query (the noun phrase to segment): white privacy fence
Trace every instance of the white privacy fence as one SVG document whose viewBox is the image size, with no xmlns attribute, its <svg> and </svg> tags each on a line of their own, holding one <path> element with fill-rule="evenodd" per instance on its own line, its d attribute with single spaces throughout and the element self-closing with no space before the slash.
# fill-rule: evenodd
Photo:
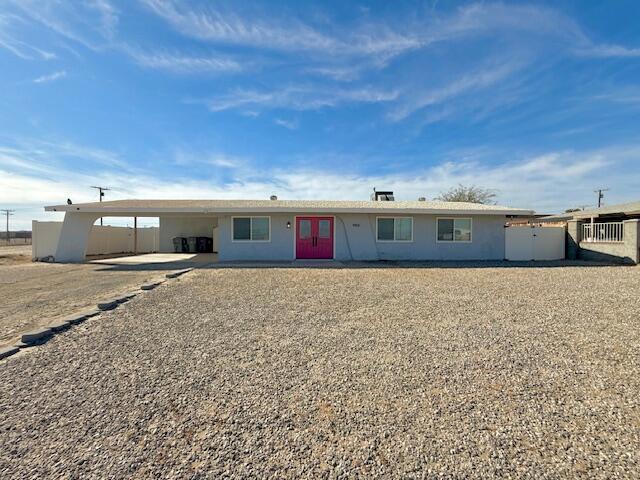
<svg viewBox="0 0 640 480">
<path fill-rule="evenodd" d="M 86 255 L 96 255 L 134 252 L 134 232 L 133 228 L 94 225 L 89 235 Z M 50 256 L 55 257 L 57 247 L 62 227 L 62 222 L 46 222 L 32 221 L 32 228 L 32 259 L 40 259 Z M 144 253 L 157 252 L 159 248 L 159 229 L 155 227 L 137 228 L 137 253 Z"/>
<path fill-rule="evenodd" d="M 623 233 L 624 229 L 623 222 L 610 222 L 606 223 L 586 223 L 582 225 L 582 241 L 598 243 L 613 242 L 623 242 Z"/>
<path fill-rule="evenodd" d="M 565 240 L 566 232 L 564 227 L 516 226 L 506 227 L 505 236 L 505 259 L 513 261 L 527 261 L 560 260 L 565 258 Z"/>
</svg>

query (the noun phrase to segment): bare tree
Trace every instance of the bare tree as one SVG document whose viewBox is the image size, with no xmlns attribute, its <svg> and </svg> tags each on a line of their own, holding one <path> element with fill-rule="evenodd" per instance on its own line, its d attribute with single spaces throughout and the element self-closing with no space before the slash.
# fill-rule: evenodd
<svg viewBox="0 0 640 480">
<path fill-rule="evenodd" d="M 495 204 L 494 198 L 497 196 L 492 190 L 479 187 L 474 186 L 476 185 L 466 186 L 460 184 L 456 187 L 454 187 L 445 192 L 442 193 L 435 199 L 440 201 L 457 202 L 464 202 L 486 204 Z"/>
</svg>

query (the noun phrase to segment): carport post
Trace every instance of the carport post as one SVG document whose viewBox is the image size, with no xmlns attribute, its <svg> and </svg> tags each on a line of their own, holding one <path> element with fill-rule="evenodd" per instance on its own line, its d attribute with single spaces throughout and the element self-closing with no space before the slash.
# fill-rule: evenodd
<svg viewBox="0 0 640 480">
<path fill-rule="evenodd" d="M 134 246 L 133 251 L 134 249 L 134 255 L 137 255 L 137 217 L 134 217 Z"/>
</svg>

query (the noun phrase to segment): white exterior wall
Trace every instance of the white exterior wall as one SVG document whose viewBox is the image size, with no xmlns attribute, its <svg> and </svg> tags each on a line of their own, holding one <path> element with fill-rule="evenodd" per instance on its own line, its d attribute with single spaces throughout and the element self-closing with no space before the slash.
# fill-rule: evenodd
<svg viewBox="0 0 640 480">
<path fill-rule="evenodd" d="M 216 248 L 214 230 L 218 225 L 218 217 L 189 216 L 159 216 L 160 240 L 160 252 L 169 253 L 174 251 L 173 242 L 173 237 L 214 237 L 214 252 Z"/>
<path fill-rule="evenodd" d="M 92 225 L 87 240 L 86 255 L 93 255 L 134 252 L 134 233 L 132 228 L 108 226 Z M 33 238 L 32 245 L 32 258 L 37 259 L 51 256 L 55 258 L 64 222 L 44 222 L 32 221 Z M 159 230 L 156 226 L 148 228 L 138 228 L 137 239 L 138 253 L 149 253 L 158 251 L 159 239 Z"/>
<path fill-rule="evenodd" d="M 436 215 L 397 215 L 413 217 L 413 242 L 376 242 L 376 217 L 389 215 L 361 214 L 335 214 L 335 258 L 342 261 L 357 260 L 371 261 L 380 260 L 503 260 L 505 256 L 505 227 L 506 217 L 501 215 L 457 215 L 457 217 L 472 218 L 472 243 L 437 243 L 436 238 Z M 295 259 L 295 214 L 264 214 L 271 217 L 271 238 L 269 242 L 232 242 L 231 214 L 219 217 L 219 259 L 223 261 L 252 260 L 275 261 L 289 261 Z M 251 216 L 256 214 L 235 214 L 232 216 Z M 334 216 L 330 214 L 314 214 L 314 216 Z M 286 229 L 287 222 L 291 223 L 291 229 Z"/>
</svg>

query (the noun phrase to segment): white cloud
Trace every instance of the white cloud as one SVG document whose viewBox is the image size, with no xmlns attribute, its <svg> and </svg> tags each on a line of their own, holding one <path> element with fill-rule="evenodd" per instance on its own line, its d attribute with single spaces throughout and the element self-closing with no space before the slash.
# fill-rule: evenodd
<svg viewBox="0 0 640 480">
<path fill-rule="evenodd" d="M 405 99 L 404 105 L 396 109 L 389 114 L 389 118 L 394 121 L 398 121 L 403 119 L 415 112 L 424 108 L 445 102 L 455 97 L 489 87 L 506 78 L 518 70 L 521 66 L 521 62 L 505 62 L 505 63 L 494 65 L 485 65 L 482 69 L 475 72 L 450 81 L 447 85 L 422 92 L 412 92 Z"/>
<path fill-rule="evenodd" d="M 189 56 L 178 53 L 156 52 L 146 53 L 128 48 L 126 50 L 139 65 L 146 67 L 158 69 L 162 69 L 178 73 L 191 73 L 206 72 L 219 73 L 240 72 L 244 67 L 237 61 L 224 55 L 194 56 Z"/>
<path fill-rule="evenodd" d="M 276 90 L 264 91 L 238 89 L 210 99 L 205 102 L 211 111 L 217 112 L 226 110 L 239 109 L 254 111 L 258 109 L 288 108 L 295 110 L 315 110 L 350 103 L 382 103 L 394 100 L 399 96 L 397 91 L 378 90 L 370 87 L 364 87 L 356 89 L 346 89 L 326 87 L 298 86 L 288 86 Z"/>
<path fill-rule="evenodd" d="M 603 44 L 601 45 L 591 45 L 587 47 L 575 49 L 576 54 L 584 56 L 604 58 L 627 58 L 640 57 L 640 48 L 630 48 L 619 45 L 611 45 Z"/>
<path fill-rule="evenodd" d="M 195 10 L 170 0 L 143 0 L 144 4 L 152 11 L 164 19 L 177 30 L 187 36 L 214 42 L 285 51 L 305 51 L 328 52 L 335 55 L 372 54 L 394 55 L 405 50 L 418 47 L 419 43 L 416 39 L 402 35 L 383 26 L 374 26 L 362 28 L 345 38 L 327 33 L 322 33 L 317 29 L 294 18 L 276 19 L 264 13 L 260 16 L 263 20 L 254 15 L 250 16 L 233 12 L 223 12 L 212 7 Z"/>
<path fill-rule="evenodd" d="M 283 127 L 290 130 L 295 130 L 297 129 L 299 125 L 297 121 L 295 120 L 289 120 L 278 118 L 277 117 L 274 121 L 275 124 Z"/>
<path fill-rule="evenodd" d="M 67 72 L 65 71 L 58 71 L 48 75 L 41 76 L 33 80 L 33 83 L 49 83 L 58 80 L 67 76 Z"/>
<path fill-rule="evenodd" d="M 580 204 L 591 204 L 593 200 L 591 193 L 596 184 L 607 184 L 611 189 L 607 198 L 608 203 L 637 200 L 636 180 L 640 172 L 636 160 L 640 154 L 640 145 L 581 152 L 561 151 L 490 165 L 480 160 L 492 155 L 490 151 L 480 151 L 479 157 L 473 153 L 453 152 L 441 163 L 432 167 L 385 174 L 361 174 L 342 169 L 327 170 L 292 167 L 288 169 L 259 169 L 249 164 L 250 160 L 223 154 L 193 155 L 204 163 L 228 169 L 231 177 L 225 180 L 217 176 L 198 179 L 178 178 L 160 178 L 147 171 L 127 173 L 118 168 L 97 169 L 89 174 L 79 173 L 71 167 L 52 166 L 52 158 L 43 152 L 39 157 L 18 149 L 0 148 L 0 203 L 19 210 L 13 223 L 18 228 L 28 228 L 33 212 L 41 212 L 44 205 L 62 203 L 69 197 L 76 203 L 95 200 L 95 193 L 87 187 L 96 184 L 116 187 L 108 193 L 108 199 L 135 198 L 264 198 L 274 193 L 283 199 L 327 199 L 329 186 L 331 199 L 367 199 L 373 186 L 395 190 L 398 199 L 432 198 L 458 183 L 473 184 L 498 191 L 498 203 L 516 207 L 533 208 L 540 212 L 551 213 Z M 52 218 L 47 214 L 38 213 L 38 219 Z M 189 154 L 183 154 L 182 160 L 190 163 Z"/>
</svg>

